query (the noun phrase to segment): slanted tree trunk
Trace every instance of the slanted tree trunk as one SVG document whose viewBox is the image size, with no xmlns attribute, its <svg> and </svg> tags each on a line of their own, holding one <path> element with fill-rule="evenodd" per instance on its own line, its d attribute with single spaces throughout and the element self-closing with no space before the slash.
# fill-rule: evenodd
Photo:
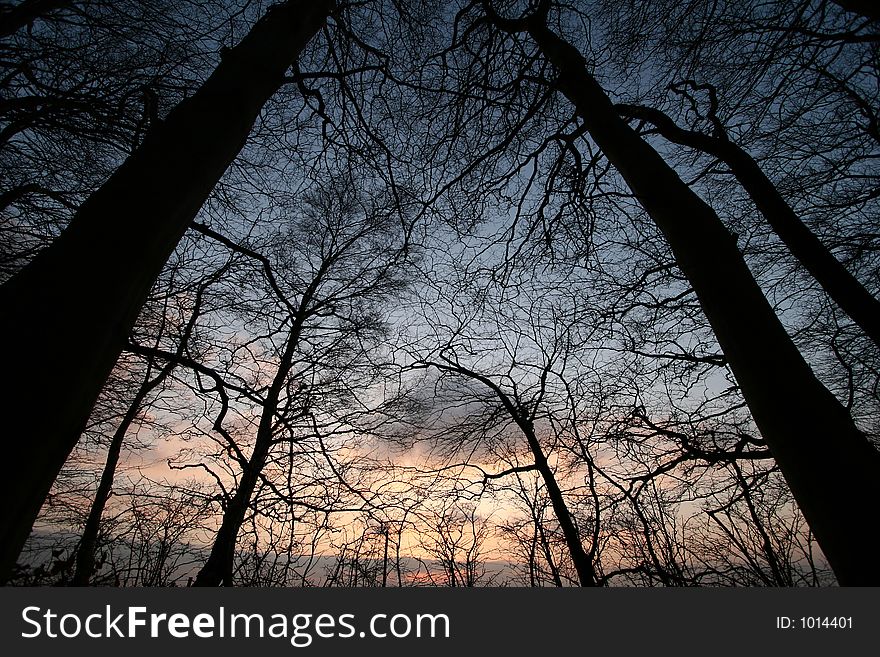
<svg viewBox="0 0 880 657">
<path fill-rule="evenodd" d="M 880 514 L 880 455 L 855 425 L 847 410 L 818 380 L 793 343 L 750 272 L 733 238 L 717 215 L 621 117 L 600 85 L 593 78 L 580 51 L 547 28 L 545 8 L 528 18 L 512 21 L 495 16 L 487 5 L 488 14 L 499 28 L 512 32 L 528 32 L 558 72 L 557 88 L 573 103 L 592 139 L 603 151 L 667 239 L 677 263 L 690 282 L 736 378 L 753 417 L 787 481 L 798 504 L 842 585 L 880 585 L 880 565 L 873 542 L 865 539 L 864 528 L 876 525 Z"/>
<path fill-rule="evenodd" d="M 264 103 L 283 83 L 286 70 L 325 21 L 333 4 L 332 0 L 290 0 L 269 9 L 240 44 L 225 53 L 218 67 L 194 95 L 183 101 L 149 132 L 143 143 L 102 186 L 84 202 L 66 230 L 15 277 L 0 287 L 0 342 L 4 351 L 4 386 L 0 393 L 0 412 L 4 419 L 4 454 L 10 466 L 0 485 L 0 581 L 6 580 L 55 477 L 80 436 L 91 409 L 120 352 L 151 287 L 173 249 L 227 167 L 242 148 Z M 51 390 L 50 400 L 40 393 Z"/>
<path fill-rule="evenodd" d="M 544 481 L 553 510 L 562 531 L 569 552 L 577 572 L 580 585 L 586 587 L 593 587 L 598 585 L 598 579 L 590 557 L 583 548 L 579 532 L 575 526 L 561 490 L 534 431 L 534 427 L 531 421 L 520 418 L 517 422 L 526 437 L 536 468 Z"/>
<path fill-rule="evenodd" d="M 284 389 L 292 367 L 293 358 L 300 340 L 302 330 L 314 292 L 324 272 L 323 267 L 302 298 L 297 315 L 293 320 L 277 370 L 263 403 L 253 451 L 244 467 L 238 486 L 227 504 L 220 527 L 215 537 L 209 557 L 194 581 L 194 586 L 232 586 L 233 567 L 237 535 L 244 521 L 247 510 L 274 441 L 274 427 L 281 393 Z"/>
<path fill-rule="evenodd" d="M 173 366 L 169 364 L 153 378 L 148 368 L 147 376 L 135 396 L 117 428 L 111 440 L 99 484 L 87 518 L 76 554 L 75 568 L 72 580 L 72 586 L 88 586 L 95 569 L 95 555 L 101 519 L 112 489 L 118 463 L 125 437 L 149 393 L 165 379 Z"/>
<path fill-rule="evenodd" d="M 622 115 L 646 120 L 653 124 L 664 137 L 672 142 L 693 148 L 716 157 L 727 165 L 777 235 L 826 292 L 849 317 L 862 328 L 875 344 L 880 345 L 880 300 L 870 294 L 864 287 L 834 256 L 798 217 L 757 163 L 746 151 L 727 139 L 726 135 L 712 136 L 680 128 L 664 113 L 656 109 L 640 106 L 620 104 L 616 106 Z"/>
<path fill-rule="evenodd" d="M 548 462 L 535 432 L 533 422 L 518 405 L 498 386 L 488 377 L 449 360 L 447 364 L 432 362 L 431 365 L 440 370 L 459 374 L 480 382 L 495 394 L 510 417 L 516 424 L 526 439 L 535 467 L 544 482 L 553 511 L 562 532 L 568 551 L 578 576 L 579 584 L 584 587 L 593 587 L 598 585 L 598 578 L 590 556 L 584 549 L 578 530 L 575 525 L 553 471 Z"/>
<path fill-rule="evenodd" d="M 238 533 L 242 525 L 261 471 L 265 465 L 271 443 L 271 425 L 275 415 L 266 405 L 262 414 L 255 447 L 247 463 L 236 491 L 228 502 L 224 512 L 221 525 L 216 534 L 209 557 L 195 579 L 193 586 L 231 586 L 236 542 Z M 268 435 L 264 428 L 268 418 Z"/>
<path fill-rule="evenodd" d="M 194 586 L 232 586 L 233 565 L 237 536 L 242 524 L 261 473 L 266 463 L 274 438 L 274 427 L 279 398 L 290 370 L 293 355 L 299 332 L 296 328 L 288 340 L 282 362 L 270 387 L 263 405 L 253 450 L 247 462 L 236 490 L 227 504 L 220 527 L 215 537 L 209 557 L 194 581 Z"/>
</svg>

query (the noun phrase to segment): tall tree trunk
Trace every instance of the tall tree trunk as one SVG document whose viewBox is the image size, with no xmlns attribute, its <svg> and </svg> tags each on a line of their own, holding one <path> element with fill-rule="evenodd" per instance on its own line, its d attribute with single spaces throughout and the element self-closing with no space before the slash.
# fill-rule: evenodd
<svg viewBox="0 0 880 657">
<path fill-rule="evenodd" d="M 724 136 L 716 137 L 680 128 L 664 112 L 648 107 L 621 104 L 616 106 L 623 115 L 643 119 L 652 123 L 667 140 L 713 155 L 727 165 L 777 235 L 826 292 L 849 317 L 860 326 L 875 343 L 880 347 L 880 300 L 870 294 L 864 287 L 834 256 L 798 217 L 754 159 L 744 150 Z"/>
<path fill-rule="evenodd" d="M 876 525 L 880 511 L 880 454 L 857 428 L 846 410 L 815 376 L 791 340 L 749 270 L 734 240 L 714 211 L 679 178 L 674 169 L 621 118 L 605 92 L 588 71 L 585 60 L 578 50 L 547 28 L 546 13 L 539 12 L 532 17 L 515 21 L 492 17 L 497 26 L 508 31 L 528 31 L 544 55 L 558 70 L 557 88 L 573 103 L 590 135 L 624 179 L 668 241 L 678 265 L 689 280 L 727 358 L 754 419 L 788 483 L 795 498 L 842 585 L 880 585 L 880 566 L 874 544 L 863 536 L 865 528 Z"/>
<path fill-rule="evenodd" d="M 382 583 L 383 588 L 387 587 L 388 565 L 389 527 L 386 524 L 383 528 L 384 542 L 383 560 Z"/>
<path fill-rule="evenodd" d="M 151 287 L 173 249 L 218 180 L 242 148 L 264 103 L 281 86 L 286 72 L 304 46 L 323 25 L 333 5 L 332 0 L 290 0 L 267 11 L 238 46 L 226 52 L 217 68 L 195 94 L 182 102 L 146 136 L 143 144 L 80 208 L 66 230 L 15 277 L 0 287 L 0 342 L 4 350 L 5 375 L 0 412 L 4 418 L 4 453 L 11 466 L 0 484 L 0 581 L 6 580 L 55 477 L 81 434 L 93 405 L 118 356 Z M 49 413 L 42 392 L 49 386 L 54 394 Z"/>
<path fill-rule="evenodd" d="M 203 294 L 211 282 L 216 280 L 226 268 L 225 266 L 200 286 L 196 293 L 194 309 L 183 331 L 173 358 L 169 359 L 154 377 L 151 376 L 154 366 L 155 355 L 148 356 L 147 367 L 144 379 L 112 437 L 99 484 L 86 521 L 77 551 L 72 586 L 88 586 L 95 569 L 95 555 L 101 519 L 112 489 L 118 463 L 125 437 L 149 394 L 165 381 L 174 369 L 183 353 L 192 334 L 199 317 Z"/>
</svg>

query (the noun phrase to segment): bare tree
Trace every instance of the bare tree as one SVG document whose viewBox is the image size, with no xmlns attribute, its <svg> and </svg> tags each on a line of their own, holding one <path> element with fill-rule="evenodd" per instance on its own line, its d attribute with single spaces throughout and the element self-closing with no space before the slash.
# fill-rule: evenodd
<svg viewBox="0 0 880 657">
<path fill-rule="evenodd" d="M 574 522 L 554 473 L 538 438 L 535 427 L 535 415 L 537 407 L 530 407 L 521 400 L 513 398 L 488 376 L 474 371 L 450 358 L 442 349 L 438 361 L 429 364 L 442 371 L 455 373 L 478 382 L 489 390 L 495 395 L 504 412 L 523 434 L 533 459 L 533 466 L 541 476 L 551 502 L 556 520 L 562 529 L 569 554 L 576 568 L 581 586 L 597 586 L 598 580 L 591 557 L 584 549 L 580 533 Z M 538 393 L 538 397 L 543 396 L 543 391 Z"/>
<path fill-rule="evenodd" d="M 442 574 L 439 585 L 451 587 L 465 587 L 470 588 L 484 584 L 487 578 L 492 579 L 483 562 L 487 540 L 491 531 L 489 523 L 479 515 L 475 505 L 453 505 L 449 507 L 443 507 L 432 514 L 428 511 L 424 520 L 426 530 L 421 541 L 421 546 L 437 563 Z M 421 560 L 422 566 L 429 581 L 435 583 L 432 565 L 425 560 Z"/>
<path fill-rule="evenodd" d="M 87 517 L 76 553 L 76 566 L 71 583 L 76 586 L 87 585 L 95 569 L 95 554 L 101 519 L 112 490 L 115 475 L 126 436 L 138 417 L 143 411 L 149 396 L 164 383 L 172 372 L 192 336 L 201 313 L 203 297 L 207 289 L 221 278 L 228 267 L 228 263 L 196 285 L 192 309 L 186 322 L 180 331 L 173 357 L 159 366 L 154 355 L 147 356 L 143 378 L 113 434 L 108 447 L 106 458 L 98 486 Z M 168 296 L 156 332 L 155 349 L 170 329 L 165 325 L 169 321 L 167 309 Z"/>
<path fill-rule="evenodd" d="M 842 584 L 875 583 L 880 575 L 865 543 L 858 536 L 857 526 L 875 513 L 880 477 L 880 455 L 857 428 L 846 410 L 815 376 L 786 333 L 751 274 L 734 241 L 712 208 L 690 189 L 660 155 L 620 118 L 606 94 L 590 73 L 582 53 L 547 27 L 551 3 L 543 2 L 537 11 L 518 19 L 501 18 L 487 3 L 482 3 L 489 23 L 514 36 L 526 32 L 557 71 L 556 85 L 576 109 L 587 131 L 629 185 L 642 205 L 666 237 L 680 267 L 690 281 L 733 370 L 754 417 L 812 529 Z M 809 414 L 788 411 L 805 405 L 812 410 Z M 829 486 L 829 473 L 841 473 Z"/>
<path fill-rule="evenodd" d="M 8 366 L 17 383 L 3 391 L 4 407 L 10 409 L 10 459 L 17 464 L 15 475 L 4 479 L 3 497 L 15 501 L 5 506 L 0 523 L 0 580 L 6 577 L 53 480 L 79 436 L 99 392 L 121 350 L 154 279 L 214 185 L 242 147 L 264 103 L 284 83 L 286 71 L 326 18 L 332 4 L 289 2 L 272 8 L 234 49 L 230 49 L 202 87 L 152 128 L 139 148 L 80 208 L 62 235 L 12 279 L 0 286 L 0 309 L 4 316 L 17 318 L 3 323 L 2 343 L 13 346 Z M 66 392 L 51 417 L 37 426 L 33 396 L 24 393 L 49 365 L 67 373 Z M 63 340 L 55 332 L 60 323 L 68 327 Z"/>
<path fill-rule="evenodd" d="M 281 268 L 271 266 L 269 259 L 234 243 L 207 228 L 199 229 L 228 247 L 253 257 L 263 270 L 277 310 L 278 327 L 270 330 L 279 334 L 274 374 L 261 398 L 259 420 L 250 456 L 245 457 L 230 435 L 214 423 L 238 458 L 243 473 L 226 502 L 222 521 L 206 563 L 195 580 L 197 586 L 231 585 L 236 538 L 273 448 L 288 442 L 294 444 L 320 428 L 314 417 L 321 415 L 322 379 L 309 368 L 330 368 L 338 359 L 348 358 L 347 368 L 352 368 L 359 355 L 353 350 L 367 346 L 382 330 L 373 307 L 403 285 L 396 268 L 405 256 L 406 232 L 395 216 L 397 209 L 366 198 L 342 178 L 331 182 L 335 187 L 313 193 L 301 207 L 302 216 L 292 222 L 298 227 L 288 237 L 302 242 L 296 261 L 291 253 L 284 254 Z M 326 376 L 331 383 L 336 375 Z"/>
</svg>

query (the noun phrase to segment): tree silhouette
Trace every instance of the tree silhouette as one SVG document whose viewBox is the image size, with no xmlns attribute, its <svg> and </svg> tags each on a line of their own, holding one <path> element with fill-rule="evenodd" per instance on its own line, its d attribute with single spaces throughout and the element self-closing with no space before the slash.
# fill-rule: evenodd
<svg viewBox="0 0 880 657">
<path fill-rule="evenodd" d="M 10 458 L 19 465 L 15 475 L 4 479 L 3 496 L 13 502 L 4 507 L 0 524 L 0 579 L 5 579 L 55 476 L 78 438 L 93 403 L 122 348 L 153 281 L 216 182 L 241 149 L 265 101 L 284 83 L 286 71 L 326 18 L 332 4 L 290 2 L 275 7 L 258 22 L 238 46 L 227 51 L 216 69 L 196 93 L 181 103 L 147 133 L 142 144 L 105 184 L 85 201 L 60 237 L 0 288 L 0 313 L 19 318 L 3 324 L 2 342 L 9 348 L 9 370 L 16 373 L 17 383 L 2 392 L 4 409 L 17 409 L 9 414 Z M 36 399 L 27 392 L 50 366 L 65 372 L 66 392 L 50 418 L 36 427 L 27 405 Z M 67 326 L 63 339 L 55 332 L 60 324 Z"/>
<path fill-rule="evenodd" d="M 193 583 L 197 586 L 231 585 L 236 538 L 272 450 L 284 441 L 298 442 L 297 434 L 309 431 L 309 418 L 320 411 L 321 379 L 304 367 L 301 354 L 305 351 L 318 367 L 331 365 L 331 359 L 347 358 L 350 369 L 358 357 L 356 353 L 346 353 L 345 341 L 354 338 L 357 345 L 365 344 L 382 329 L 371 317 L 370 304 L 378 303 L 382 296 L 392 294 L 401 283 L 395 270 L 402 256 L 405 234 L 395 222 L 393 206 L 384 208 L 376 201 L 360 198 L 360 193 L 341 180 L 336 180 L 334 188 L 314 192 L 302 207 L 302 217 L 295 221 L 298 228 L 287 237 L 302 244 L 292 272 L 274 271 L 265 257 L 258 256 L 275 297 L 274 304 L 281 308 L 277 360 L 274 374 L 261 399 L 259 422 L 250 456 L 241 460 L 242 474 L 234 492 L 226 502 L 222 523 L 213 542 L 210 556 Z M 212 235 L 234 250 L 249 252 L 220 236 Z M 278 283 L 278 277 L 297 284 Z"/>
<path fill-rule="evenodd" d="M 880 479 L 880 456 L 834 396 L 818 381 L 785 332 L 748 269 L 732 237 L 710 206 L 690 190 L 663 158 L 620 118 L 609 98 L 588 71 L 586 62 L 578 50 L 547 27 L 550 3 L 544 2 L 532 15 L 514 20 L 499 17 L 487 3 L 483 3 L 490 23 L 510 34 L 527 33 L 558 72 L 557 87 L 574 105 L 588 132 L 626 181 L 642 205 L 663 232 L 675 254 L 677 264 L 688 277 L 733 370 L 754 417 L 839 580 L 844 584 L 872 582 L 879 577 L 865 545 L 858 540 L 858 519 L 869 517 L 875 507 Z M 829 462 L 835 464 L 831 471 L 849 473 L 829 487 Z M 791 411 L 809 407 L 810 413 Z"/>
</svg>

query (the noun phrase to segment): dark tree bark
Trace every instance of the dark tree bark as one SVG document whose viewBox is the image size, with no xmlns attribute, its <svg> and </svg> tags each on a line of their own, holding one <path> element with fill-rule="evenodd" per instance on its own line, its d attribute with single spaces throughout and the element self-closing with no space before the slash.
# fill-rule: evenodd
<svg viewBox="0 0 880 657">
<path fill-rule="evenodd" d="M 271 8 L 238 45 L 225 53 L 221 63 L 196 93 L 184 101 L 150 131 L 137 151 L 82 205 L 66 230 L 15 277 L 0 287 L 0 342 L 3 346 L 6 376 L 1 396 L 5 435 L 4 450 L 11 468 L 0 484 L 0 497 L 5 501 L 0 516 L 0 580 L 5 582 L 55 477 L 78 439 L 95 400 L 121 350 L 153 282 L 210 191 L 243 146 L 265 101 L 283 84 L 285 73 L 300 51 L 324 23 L 333 5 L 331 0 L 308 2 L 291 0 Z M 47 373 L 55 373 L 50 413 L 39 391 L 47 388 Z"/>
<path fill-rule="evenodd" d="M 864 287 L 834 256 L 798 217 L 757 163 L 746 151 L 727 139 L 726 135 L 714 136 L 680 128 L 665 114 L 657 109 L 640 106 L 620 104 L 616 107 L 625 116 L 646 120 L 653 124 L 665 138 L 675 143 L 693 148 L 714 156 L 727 165 L 777 235 L 826 292 L 851 319 L 860 326 L 875 343 L 880 347 L 880 301 L 869 293 Z"/>
<path fill-rule="evenodd" d="M 20 29 L 30 25 L 39 18 L 57 9 L 72 5 L 74 0 L 23 0 L 20 4 L 8 9 L 4 9 L 0 15 L 0 38 L 12 35 Z"/>
<path fill-rule="evenodd" d="M 880 21 L 880 5 L 874 0 L 833 0 L 833 2 L 845 10 L 849 12 L 857 14 L 875 21 Z"/>
<path fill-rule="evenodd" d="M 880 455 L 859 430 L 842 404 L 821 384 L 794 345 L 749 270 L 734 240 L 714 211 L 679 178 L 674 169 L 621 118 L 610 99 L 590 73 L 581 52 L 547 28 L 547 1 L 541 10 L 526 18 L 511 21 L 497 16 L 485 2 L 489 18 L 502 30 L 528 33 L 559 73 L 555 85 L 574 105 L 590 135 L 624 179 L 668 241 L 680 269 L 687 276 L 727 358 L 754 419 L 788 483 L 799 506 L 842 585 L 880 585 L 880 567 L 873 542 L 864 539 L 864 528 L 876 525 L 880 508 Z"/>
</svg>

